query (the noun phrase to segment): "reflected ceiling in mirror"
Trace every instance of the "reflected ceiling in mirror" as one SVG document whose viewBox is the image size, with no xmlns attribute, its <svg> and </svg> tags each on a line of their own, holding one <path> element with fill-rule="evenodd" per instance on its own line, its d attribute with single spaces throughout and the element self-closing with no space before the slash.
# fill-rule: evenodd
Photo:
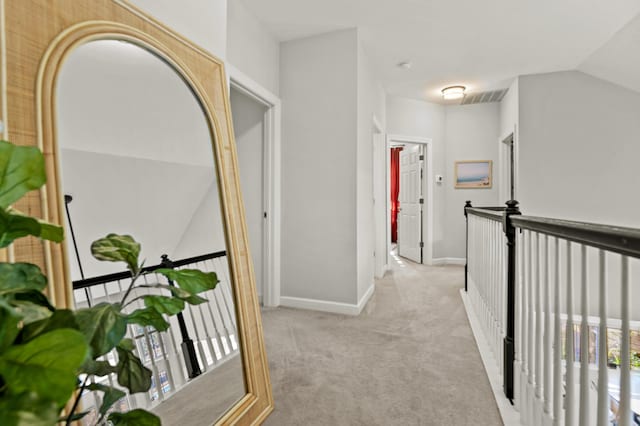
<svg viewBox="0 0 640 426">
<path fill-rule="evenodd" d="M 208 302 L 194 307 L 188 306 L 181 317 L 171 317 L 171 330 L 161 333 L 149 328 L 133 327 L 127 332 L 135 341 L 140 358 L 153 372 L 153 384 L 150 392 L 125 399 L 116 404 L 122 409 L 147 408 L 160 415 L 164 424 L 210 425 L 246 394 L 229 266 L 211 134 L 207 120 L 197 99 L 178 73 L 160 58 L 135 44 L 114 40 L 101 40 L 83 44 L 71 52 L 59 73 L 57 89 L 57 139 L 62 192 L 67 195 L 67 229 L 75 231 L 73 237 L 66 240 L 70 273 L 76 287 L 74 294 L 76 307 L 116 300 L 128 282 L 104 276 L 122 271 L 120 264 L 96 261 L 90 254 L 91 242 L 110 233 L 129 234 L 142 244 L 142 256 L 148 265 L 160 264 L 162 254 L 183 267 L 217 272 L 220 281 L 216 289 L 205 294 Z M 100 406 L 96 395 L 88 394 L 82 400 L 85 409 Z M 89 278 L 96 283 L 90 286 L 83 280 Z M 150 274 L 148 280 L 162 280 Z M 184 361 L 191 357 L 198 365 Z"/>
</svg>

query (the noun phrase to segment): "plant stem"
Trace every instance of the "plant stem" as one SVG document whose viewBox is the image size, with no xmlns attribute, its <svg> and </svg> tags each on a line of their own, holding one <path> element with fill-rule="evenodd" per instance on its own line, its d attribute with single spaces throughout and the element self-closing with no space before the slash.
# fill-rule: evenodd
<svg viewBox="0 0 640 426">
<path fill-rule="evenodd" d="M 127 298 L 132 290 L 137 279 L 141 276 L 142 268 L 143 267 L 141 267 L 132 278 L 132 280 L 125 294 L 120 303 L 121 306 L 125 306 L 125 302 Z"/>
<path fill-rule="evenodd" d="M 132 299 L 126 303 L 127 304 L 122 305 L 122 309 L 123 309 L 127 306 L 138 300 L 139 300 L 143 299 L 145 295 L 141 296 L 138 296 Z"/>
<path fill-rule="evenodd" d="M 87 382 L 89 378 L 89 374 L 88 376 L 87 374 L 81 386 L 79 391 L 76 396 L 75 400 L 70 412 L 68 413 L 65 425 L 68 426 L 70 425 L 72 420 L 71 420 L 78 406 L 83 392 L 85 388 Z"/>
</svg>

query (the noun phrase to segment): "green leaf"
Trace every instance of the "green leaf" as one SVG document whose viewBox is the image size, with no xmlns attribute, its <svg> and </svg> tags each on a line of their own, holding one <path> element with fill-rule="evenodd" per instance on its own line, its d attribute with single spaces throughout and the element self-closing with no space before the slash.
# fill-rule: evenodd
<svg viewBox="0 0 640 426">
<path fill-rule="evenodd" d="M 166 331 L 170 325 L 159 312 L 154 309 L 156 308 L 145 308 L 136 310 L 127 316 L 128 323 L 141 325 L 142 326 L 150 326 L 154 327 L 157 331 Z"/>
<path fill-rule="evenodd" d="M 161 274 L 178 284 L 180 288 L 192 294 L 197 294 L 205 291 L 214 289 L 219 281 L 215 272 L 205 272 L 195 269 L 184 269 L 178 270 L 162 268 L 154 271 Z"/>
<path fill-rule="evenodd" d="M 38 220 L 39 225 L 40 223 L 41 229 L 40 238 L 45 240 L 59 243 L 64 240 L 64 235 L 63 228 L 60 226 L 46 222 L 42 220 Z"/>
<path fill-rule="evenodd" d="M 33 339 L 38 336 L 53 330 L 67 328 L 79 330 L 73 311 L 64 309 L 60 309 L 53 312 L 51 316 L 45 319 L 33 322 L 24 326 L 20 334 L 20 342 L 23 343 Z"/>
<path fill-rule="evenodd" d="M 61 227 L 30 217 L 20 213 L 12 209 L 5 210 L 0 208 L 0 247 L 5 247 L 11 244 L 15 240 L 29 235 L 56 242 L 61 242 L 63 239 L 63 231 Z"/>
<path fill-rule="evenodd" d="M 57 423 L 59 411 L 57 404 L 53 401 L 40 398 L 34 393 L 25 392 L 17 395 L 3 395 L 0 399 L 0 417 L 3 426 L 50 426 Z"/>
<path fill-rule="evenodd" d="M 123 350 L 129 351 L 133 351 L 135 349 L 135 345 L 132 339 L 128 338 L 124 338 L 118 345 L 119 348 Z"/>
<path fill-rule="evenodd" d="M 144 392 L 149 390 L 151 386 L 152 371 L 144 366 L 138 357 L 136 357 L 132 351 L 118 346 L 116 348 L 118 355 L 118 363 L 117 367 L 118 371 L 118 383 L 122 386 L 126 387 L 132 393 Z"/>
<path fill-rule="evenodd" d="M 47 284 L 47 279 L 42 273 L 39 267 L 35 265 L 27 263 L 6 263 L 2 262 L 0 265 L 0 294 L 5 290 L 28 289 L 32 289 L 40 291 L 44 290 Z"/>
<path fill-rule="evenodd" d="M 25 303 L 30 303 L 36 305 L 45 309 L 51 312 L 53 312 L 55 309 L 50 303 L 46 296 L 41 292 L 37 290 L 29 289 L 27 290 L 17 290 L 10 292 L 4 294 L 5 298 L 9 297 L 9 298 L 13 300 L 9 303 L 16 305 L 15 304 L 20 302 Z"/>
<path fill-rule="evenodd" d="M 90 411 L 83 411 L 85 412 L 74 413 L 74 414 L 70 416 L 64 417 L 58 420 L 59 423 L 64 422 L 66 422 L 68 418 L 71 422 L 80 420 L 90 413 L 92 412 Z"/>
<path fill-rule="evenodd" d="M 174 297 L 178 298 L 192 305 L 196 305 L 207 302 L 207 299 L 201 297 L 197 295 L 189 293 L 188 291 L 184 290 L 179 287 L 173 286 L 166 284 L 144 284 L 137 287 L 146 288 L 155 288 L 164 289 L 170 291 Z"/>
<path fill-rule="evenodd" d="M 131 236 L 126 235 L 109 234 L 105 237 L 97 240 L 92 243 L 91 248 L 92 255 L 99 260 L 116 262 L 121 261 L 126 263 L 130 271 L 134 274 L 140 270 L 138 259 L 140 251 L 140 244 L 135 241 Z"/>
<path fill-rule="evenodd" d="M 80 373 L 82 373 L 96 376 L 101 377 L 117 372 L 117 367 L 112 365 L 107 361 L 96 361 L 92 359 L 88 359 L 80 368 Z"/>
<path fill-rule="evenodd" d="M 61 406 L 67 402 L 77 384 L 76 372 L 88 354 L 88 348 L 83 335 L 79 331 L 68 329 L 58 329 L 39 336 L 25 344 L 15 345 L 6 350 L 0 357 L 0 373 L 10 393 L 15 394 L 27 392 L 34 392 L 42 398 L 53 401 Z"/>
<path fill-rule="evenodd" d="M 154 308 L 158 312 L 162 314 L 174 315 L 184 310 L 184 301 L 180 299 L 166 296 L 158 295 L 148 295 L 143 297 L 145 306 L 149 308 Z"/>
<path fill-rule="evenodd" d="M 125 317 L 120 311 L 120 306 L 117 304 L 101 303 L 93 307 L 82 309 L 76 311 L 76 320 L 79 326 L 80 331 L 84 334 L 92 349 L 92 354 L 94 358 L 101 356 L 113 349 L 122 339 L 126 332 L 126 326 L 127 322 Z"/>
<path fill-rule="evenodd" d="M 31 235 L 38 237 L 41 233 L 41 226 L 35 218 L 15 214 L 0 208 L 0 247 L 7 247 L 16 239 Z"/>
<path fill-rule="evenodd" d="M 16 312 L 14 308 L 9 305 L 4 301 L 0 299 L 0 353 L 14 342 L 20 331 L 19 325 L 22 317 Z"/>
<path fill-rule="evenodd" d="M 93 383 L 89 385 L 86 388 L 92 391 L 99 391 L 103 392 L 103 396 L 102 403 L 100 407 L 99 412 L 101 415 L 105 415 L 109 409 L 115 403 L 122 398 L 126 396 L 126 393 L 118 389 L 105 385 L 97 383 Z"/>
<path fill-rule="evenodd" d="M 151 413 L 141 409 L 137 409 L 124 413 L 120 413 L 114 412 L 109 415 L 108 420 L 113 423 L 114 426 L 160 426 L 161 424 L 160 418 Z"/>
<path fill-rule="evenodd" d="M 46 296 L 41 292 L 37 290 L 20 290 L 10 294 L 11 298 L 10 303 L 22 317 L 24 323 L 27 324 L 47 318 L 51 316 L 55 309 L 50 303 Z"/>
<path fill-rule="evenodd" d="M 0 141 L 0 208 L 5 208 L 12 204 L 28 192 L 32 190 L 40 188 L 46 181 L 44 157 L 38 148 L 32 147 L 18 146 L 6 141 Z"/>
</svg>

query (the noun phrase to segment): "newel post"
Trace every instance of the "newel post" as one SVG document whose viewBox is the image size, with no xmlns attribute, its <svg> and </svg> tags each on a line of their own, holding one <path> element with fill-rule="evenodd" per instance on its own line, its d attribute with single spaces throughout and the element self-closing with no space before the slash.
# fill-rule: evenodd
<svg viewBox="0 0 640 426">
<path fill-rule="evenodd" d="M 507 239 L 507 320 L 506 335 L 504 339 L 504 364 L 503 372 L 504 382 L 503 386 L 506 397 L 513 402 L 514 394 L 514 381 L 515 335 L 515 294 L 516 272 L 516 230 L 511 221 L 512 216 L 521 214 L 516 200 L 511 200 L 506 202 L 507 206 L 504 216 L 503 228 Z"/>
<path fill-rule="evenodd" d="M 467 209 L 472 207 L 471 201 L 467 200 L 464 207 L 464 211 L 466 230 L 466 237 L 465 242 L 466 246 L 465 267 L 465 292 L 469 291 L 468 290 L 468 266 L 469 248 L 469 244 L 468 221 L 468 216 Z"/>
<path fill-rule="evenodd" d="M 197 357 L 195 346 L 193 341 L 190 337 L 188 331 L 182 311 L 177 315 L 181 336 L 183 340 L 181 344 L 185 365 L 186 366 L 189 378 L 194 378 L 202 374 Z M 174 269 L 175 265 L 165 253 L 161 257 L 161 265 L 165 268 Z M 168 278 L 168 282 L 170 286 L 175 286 L 174 282 Z"/>
</svg>

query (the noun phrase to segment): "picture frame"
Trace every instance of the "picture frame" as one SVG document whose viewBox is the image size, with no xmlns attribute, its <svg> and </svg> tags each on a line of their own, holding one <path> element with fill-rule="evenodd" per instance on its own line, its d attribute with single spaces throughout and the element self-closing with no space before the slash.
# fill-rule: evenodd
<svg viewBox="0 0 640 426">
<path fill-rule="evenodd" d="M 463 161 L 455 161 L 455 189 L 488 189 L 492 188 L 492 160 L 467 160 Z"/>
</svg>

